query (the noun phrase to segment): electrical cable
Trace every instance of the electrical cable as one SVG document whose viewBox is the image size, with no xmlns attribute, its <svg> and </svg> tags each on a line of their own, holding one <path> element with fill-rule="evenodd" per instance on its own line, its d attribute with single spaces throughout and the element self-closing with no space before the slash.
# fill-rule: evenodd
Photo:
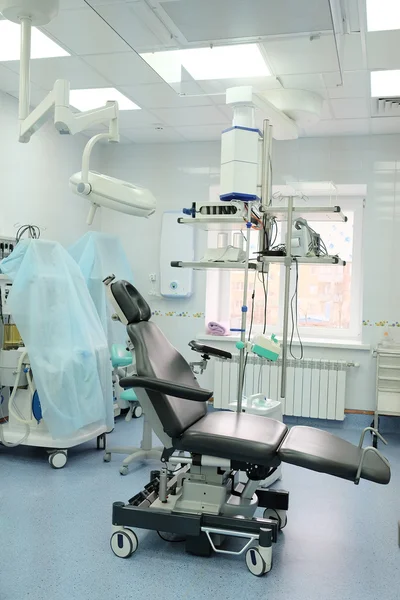
<svg viewBox="0 0 400 600">
<path fill-rule="evenodd" d="M 260 367 L 258 377 L 258 384 L 257 389 L 260 393 L 261 388 L 262 372 L 263 363 L 260 360 Z"/>
<path fill-rule="evenodd" d="M 299 332 L 298 323 L 298 280 L 299 276 L 298 269 L 298 262 L 297 258 L 293 258 L 296 266 L 296 270 L 295 289 L 290 303 L 291 311 L 291 316 L 292 328 L 290 341 L 289 348 L 290 353 L 293 358 L 297 360 L 302 360 L 304 356 L 304 351 L 303 346 Z M 300 357 L 296 357 L 293 353 L 293 341 L 295 326 L 300 344 Z M 295 300 L 295 311 L 296 319 L 294 315 L 294 310 L 293 303 Z"/>
<path fill-rule="evenodd" d="M 255 288 L 256 284 L 256 280 L 257 270 L 255 270 L 253 286 L 253 289 L 251 297 L 251 311 L 250 324 L 248 338 L 248 342 L 249 340 L 250 342 L 253 325 L 254 316 L 255 300 L 255 296 L 256 290 Z"/>
<path fill-rule="evenodd" d="M 23 363 L 28 352 L 23 352 L 20 357 L 18 362 L 16 378 L 11 395 L 9 399 L 9 413 L 18 421 L 25 425 L 25 433 L 19 441 L 14 443 L 10 443 L 5 440 L 1 424 L 0 427 L 0 441 L 4 446 L 12 448 L 17 446 L 23 443 L 28 437 L 30 432 L 30 428 L 29 423 L 23 416 L 18 407 L 14 403 L 17 391 L 19 387 L 21 375 L 23 370 Z"/>
<path fill-rule="evenodd" d="M 268 278 L 266 284 L 265 279 L 265 274 L 263 270 L 261 272 L 262 278 L 262 282 L 264 293 L 264 309 L 263 318 L 264 316 L 263 323 L 263 335 L 265 335 L 267 324 L 267 315 L 268 295 L 268 287 L 267 282 L 268 284 Z"/>
<path fill-rule="evenodd" d="M 272 220 L 272 229 L 275 233 L 273 240 L 271 242 L 271 247 L 273 247 L 276 242 L 278 235 L 278 226 L 276 218 L 274 217 Z"/>
<path fill-rule="evenodd" d="M 26 224 L 19 227 L 16 233 L 16 242 L 18 243 L 22 238 L 27 231 L 28 233 L 30 238 L 35 239 L 39 239 L 41 234 L 41 231 L 39 227 L 35 225 Z"/>
</svg>

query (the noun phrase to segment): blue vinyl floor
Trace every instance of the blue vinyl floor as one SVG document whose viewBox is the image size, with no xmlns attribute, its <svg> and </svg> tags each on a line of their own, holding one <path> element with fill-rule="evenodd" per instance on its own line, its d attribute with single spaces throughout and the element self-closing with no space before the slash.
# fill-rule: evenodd
<svg viewBox="0 0 400 600">
<path fill-rule="evenodd" d="M 23 448 L 12 449 L 0 448 L 0 600 L 121 600 L 151 598 L 166 600 L 182 599 L 255 600 L 398 600 L 400 596 L 400 551 L 397 540 L 397 523 L 400 518 L 400 435 L 387 435 L 390 445 L 384 450 L 392 465 L 392 480 L 389 486 L 379 486 L 363 481 L 358 485 L 284 464 L 281 486 L 291 492 L 288 524 L 274 548 L 274 566 L 270 574 L 263 578 L 256 578 L 247 571 L 243 557 L 213 555 L 210 559 L 185 555 L 183 543 L 167 544 L 153 532 L 139 531 L 139 550 L 128 561 L 114 557 L 109 546 L 112 501 L 126 501 L 147 483 L 150 468 L 157 468 L 157 462 L 134 465 L 127 476 L 121 477 L 118 468 L 123 456 L 114 455 L 111 463 L 103 463 L 102 454 L 92 442 L 70 451 L 68 464 L 61 470 L 51 470 L 43 450 Z M 142 420 L 128 423 L 119 419 L 109 441 L 109 446 L 138 443 Z M 358 441 L 359 431 L 339 430 L 337 434 L 353 442 Z"/>
</svg>

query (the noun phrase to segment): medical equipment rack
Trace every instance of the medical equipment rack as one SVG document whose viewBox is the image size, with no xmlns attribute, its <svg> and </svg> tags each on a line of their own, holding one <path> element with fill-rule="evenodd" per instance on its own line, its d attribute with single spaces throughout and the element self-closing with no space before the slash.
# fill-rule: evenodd
<svg viewBox="0 0 400 600">
<path fill-rule="evenodd" d="M 400 347 L 390 347 L 378 346 L 374 353 L 377 359 L 376 382 L 376 402 L 373 425 L 375 430 L 379 431 L 379 416 L 400 416 Z M 377 435 L 373 435 L 373 445 L 376 449 L 378 442 Z"/>
<path fill-rule="evenodd" d="M 291 256 L 291 240 L 292 240 L 290 223 L 300 216 L 327 221 L 336 221 L 347 222 L 347 218 L 342 212 L 340 206 L 302 207 L 294 206 L 294 197 L 290 195 L 287 199 L 287 207 L 268 205 L 263 207 L 263 212 L 269 219 L 286 220 L 288 224 L 286 238 L 286 256 L 261 256 L 258 262 L 246 261 L 239 263 L 196 261 L 189 262 L 181 261 L 172 261 L 171 266 L 179 268 L 191 268 L 198 270 L 219 269 L 236 271 L 243 270 L 245 274 L 255 270 L 263 271 L 263 264 L 279 263 L 285 266 L 284 316 L 283 321 L 282 356 L 281 386 L 280 397 L 284 401 L 286 392 L 289 328 L 290 292 L 290 286 L 291 268 L 293 264 L 307 264 L 322 265 L 330 264 L 340 266 L 345 266 L 346 262 L 337 256 L 295 257 Z M 246 226 L 245 221 L 235 216 L 219 216 L 211 215 L 198 221 L 194 218 L 180 218 L 179 223 L 199 227 L 206 230 L 217 230 L 236 229 L 239 220 L 242 228 Z M 242 386 L 239 384 L 238 395 L 238 410 L 241 410 Z M 239 381 L 243 381 L 242 371 L 245 351 L 241 350 L 243 357 L 242 365 L 239 369 Z M 246 328 L 242 327 L 242 341 L 245 341 Z M 399 412 L 400 410 L 400 376 L 399 378 Z M 247 286 L 245 282 L 243 293 L 247 293 Z M 246 306 L 247 301 L 246 297 L 242 306 Z M 249 241 L 245 243 L 249 245 Z"/>
</svg>

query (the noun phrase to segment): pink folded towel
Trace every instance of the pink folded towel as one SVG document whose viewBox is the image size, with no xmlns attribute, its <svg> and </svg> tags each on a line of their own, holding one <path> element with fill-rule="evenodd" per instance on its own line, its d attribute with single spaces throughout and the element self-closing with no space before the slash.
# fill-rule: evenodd
<svg viewBox="0 0 400 600">
<path fill-rule="evenodd" d="M 218 322 L 210 321 L 207 325 L 207 333 L 211 335 L 220 336 L 224 336 L 229 335 L 229 328 L 228 326 Z"/>
</svg>

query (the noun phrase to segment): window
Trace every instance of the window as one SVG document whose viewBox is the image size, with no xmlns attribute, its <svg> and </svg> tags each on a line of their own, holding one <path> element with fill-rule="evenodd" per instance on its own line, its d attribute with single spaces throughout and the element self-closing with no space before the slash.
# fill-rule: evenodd
<svg viewBox="0 0 400 600">
<path fill-rule="evenodd" d="M 305 264 L 298 265 L 298 320 L 299 332 L 302 339 L 309 337 L 355 339 L 361 335 L 362 267 L 362 199 L 337 200 L 348 219 L 346 223 L 333 221 L 308 221 L 312 228 L 319 233 L 330 255 L 338 255 L 346 261 L 346 266 Z M 265 319 L 264 286 L 267 290 L 266 323 L 268 333 L 282 333 L 285 270 L 283 266 L 275 263 L 269 265 L 269 273 L 264 275 L 264 281 L 261 273 L 250 272 L 248 288 L 248 328 L 250 323 L 252 290 L 255 284 L 255 295 L 253 325 L 253 332 L 262 331 Z M 207 303 L 206 314 L 208 320 L 219 320 L 229 323 L 230 329 L 240 329 L 243 295 L 244 275 L 242 271 L 216 272 L 209 271 L 207 275 Z M 251 257 L 257 251 L 258 239 L 258 232 L 251 231 Z M 291 298 L 295 292 L 296 280 L 296 264 L 291 268 Z M 282 224 L 278 231 L 277 243 L 284 241 L 286 224 Z M 209 246 L 216 245 L 216 233 L 209 232 Z M 312 201 L 314 205 L 327 205 L 327 200 Z M 228 242 L 233 244 L 233 236 L 229 233 Z"/>
</svg>

